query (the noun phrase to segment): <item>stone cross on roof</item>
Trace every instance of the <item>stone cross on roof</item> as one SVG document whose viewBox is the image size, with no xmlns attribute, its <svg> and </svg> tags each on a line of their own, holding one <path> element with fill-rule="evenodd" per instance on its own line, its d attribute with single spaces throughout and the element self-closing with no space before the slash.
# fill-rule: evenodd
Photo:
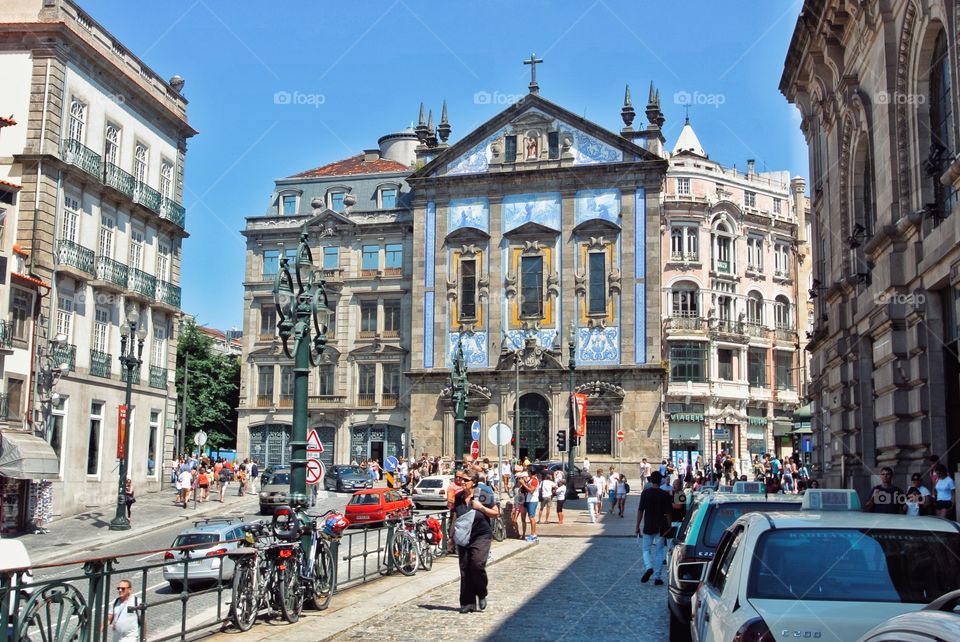
<svg viewBox="0 0 960 642">
<path fill-rule="evenodd" d="M 543 59 L 537 59 L 535 54 L 533 52 L 529 60 L 524 60 L 523 64 L 531 66 L 531 80 L 529 84 L 529 89 L 530 93 L 537 94 L 539 93 L 539 87 L 536 78 L 536 65 L 543 63 Z"/>
</svg>

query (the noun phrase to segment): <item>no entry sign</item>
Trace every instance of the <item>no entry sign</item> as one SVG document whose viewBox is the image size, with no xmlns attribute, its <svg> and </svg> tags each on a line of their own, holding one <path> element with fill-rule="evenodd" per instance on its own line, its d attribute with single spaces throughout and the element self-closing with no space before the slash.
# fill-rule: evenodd
<svg viewBox="0 0 960 642">
<path fill-rule="evenodd" d="M 308 485 L 315 485 L 324 477 L 324 467 L 322 463 L 319 459 L 308 459 L 306 463 L 306 480 Z"/>
<path fill-rule="evenodd" d="M 479 458 L 480 452 L 480 448 L 479 441 L 474 440 L 471 445 L 470 451 L 471 457 L 475 460 Z"/>
</svg>

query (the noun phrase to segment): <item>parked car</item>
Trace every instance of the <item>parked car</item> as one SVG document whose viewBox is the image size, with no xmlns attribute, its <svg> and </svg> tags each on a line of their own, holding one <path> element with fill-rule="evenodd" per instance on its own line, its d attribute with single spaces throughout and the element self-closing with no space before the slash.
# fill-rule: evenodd
<svg viewBox="0 0 960 642">
<path fill-rule="evenodd" d="M 163 576 L 175 593 L 181 591 L 185 580 L 188 587 L 193 584 L 205 582 L 229 581 L 233 578 L 234 564 L 226 554 L 238 547 L 238 540 L 243 538 L 244 534 L 242 529 L 245 523 L 241 518 L 209 518 L 194 522 L 194 525 L 178 534 L 172 544 L 172 548 L 191 547 L 187 549 L 168 551 L 164 553 L 164 563 Z"/>
<path fill-rule="evenodd" d="M 350 526 L 360 526 L 383 522 L 387 513 L 397 510 L 408 511 L 414 509 L 413 501 L 398 490 L 386 488 L 375 488 L 362 490 L 355 492 L 346 506 L 344 513 Z"/>
<path fill-rule="evenodd" d="M 422 478 L 415 487 L 411 497 L 414 504 L 417 508 L 446 508 L 447 504 L 446 496 L 447 490 L 453 478 L 451 475 L 437 475 Z"/>
<path fill-rule="evenodd" d="M 670 618 L 670 642 L 684 642 L 690 638 L 690 607 L 691 599 L 704 575 L 725 530 L 739 517 L 749 512 L 800 511 L 802 499 L 796 495 L 771 495 L 742 493 L 715 492 L 709 490 L 698 493 L 689 492 L 684 495 L 695 495 L 683 521 L 679 525 L 672 549 L 668 557 L 667 591 L 667 601 Z"/>
<path fill-rule="evenodd" d="M 873 628 L 861 638 L 859 642 L 887 642 L 891 640 L 909 640 L 913 642 L 939 642 L 943 640 L 960 640 L 960 615 L 956 611 L 960 598 L 960 591 L 954 591 L 935 600 L 923 609 L 919 611 L 896 616 Z"/>
<path fill-rule="evenodd" d="M 336 465 L 328 468 L 323 479 L 323 486 L 324 490 L 334 490 L 338 492 L 342 492 L 346 490 L 353 490 L 373 487 L 373 483 L 368 474 L 357 466 L 343 465 Z"/>
<path fill-rule="evenodd" d="M 557 470 L 566 471 L 567 466 L 567 462 L 535 462 L 530 465 L 534 472 L 543 475 L 549 475 L 553 476 Z M 584 492 L 587 481 L 587 473 L 578 467 L 574 465 L 574 488 L 579 492 Z"/>
<path fill-rule="evenodd" d="M 261 476 L 261 487 L 259 495 L 260 514 L 270 514 L 274 508 L 287 504 L 287 499 L 290 483 L 290 470 L 289 466 L 271 468 Z"/>
<path fill-rule="evenodd" d="M 778 640 L 811 639 L 826 642 L 855 641 L 889 617 L 922 610 L 932 599 L 960 589 L 960 534 L 955 523 L 941 518 L 862 513 L 855 490 L 807 489 L 800 512 L 745 513 L 725 531 L 706 574 L 692 600 L 691 635 L 696 642 L 726 642 L 730 640 Z M 881 639 L 912 639 L 894 636 Z"/>
</svg>

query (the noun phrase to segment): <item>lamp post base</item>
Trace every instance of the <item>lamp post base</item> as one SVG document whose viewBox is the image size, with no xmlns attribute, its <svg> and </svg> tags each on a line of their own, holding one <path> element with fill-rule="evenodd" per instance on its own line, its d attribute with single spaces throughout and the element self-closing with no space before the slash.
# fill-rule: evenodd
<svg viewBox="0 0 960 642">
<path fill-rule="evenodd" d="M 130 523 L 126 517 L 116 517 L 109 523 L 109 530 L 113 531 L 117 531 L 128 530 L 131 528 Z"/>
</svg>

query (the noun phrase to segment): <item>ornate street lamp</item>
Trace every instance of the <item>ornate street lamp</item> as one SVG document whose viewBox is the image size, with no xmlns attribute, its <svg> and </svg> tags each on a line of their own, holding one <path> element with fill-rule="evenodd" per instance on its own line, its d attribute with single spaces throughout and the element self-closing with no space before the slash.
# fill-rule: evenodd
<svg viewBox="0 0 960 642">
<path fill-rule="evenodd" d="M 576 348 L 576 330 L 574 324 L 571 320 L 568 341 L 568 356 L 570 405 L 571 418 L 570 433 L 568 443 L 568 461 L 566 481 L 567 485 L 567 499 L 577 499 L 574 476 L 576 445 L 580 439 L 576 436 L 577 428 L 576 406 L 574 402 L 575 386 L 575 372 L 576 364 L 575 360 Z"/>
<path fill-rule="evenodd" d="M 464 433 L 467 396 L 467 370 L 461 342 L 458 337 L 458 343 L 452 365 L 451 376 L 452 401 L 454 406 L 455 422 L 455 432 L 454 437 L 455 459 L 454 469 L 462 462 L 464 449 Z"/>
<path fill-rule="evenodd" d="M 125 412 L 128 413 L 124 421 L 122 456 L 120 460 L 116 514 L 109 526 L 110 530 L 127 530 L 131 527 L 126 515 L 126 484 L 130 446 L 130 431 L 129 427 L 133 377 L 134 372 L 142 363 L 141 357 L 147 332 L 146 324 L 140 324 L 139 314 L 136 306 L 131 306 L 128 311 L 126 321 L 120 328 L 121 340 L 121 347 L 119 360 L 126 373 Z"/>
<path fill-rule="evenodd" d="M 323 279 L 319 271 L 314 269 L 312 255 L 308 242 L 309 235 L 305 226 L 301 232 L 293 271 L 286 256 L 281 259 L 273 290 L 278 316 L 278 328 L 285 356 L 294 359 L 294 379 L 293 416 L 290 465 L 291 469 L 289 501 L 292 507 L 301 512 L 305 511 L 308 505 L 306 477 L 306 456 L 308 409 L 308 378 L 311 367 L 317 366 L 326 344 L 327 323 L 330 315 Z M 310 532 L 303 535 L 309 543 Z M 293 341 L 292 353 L 289 344 L 291 337 Z"/>
</svg>

